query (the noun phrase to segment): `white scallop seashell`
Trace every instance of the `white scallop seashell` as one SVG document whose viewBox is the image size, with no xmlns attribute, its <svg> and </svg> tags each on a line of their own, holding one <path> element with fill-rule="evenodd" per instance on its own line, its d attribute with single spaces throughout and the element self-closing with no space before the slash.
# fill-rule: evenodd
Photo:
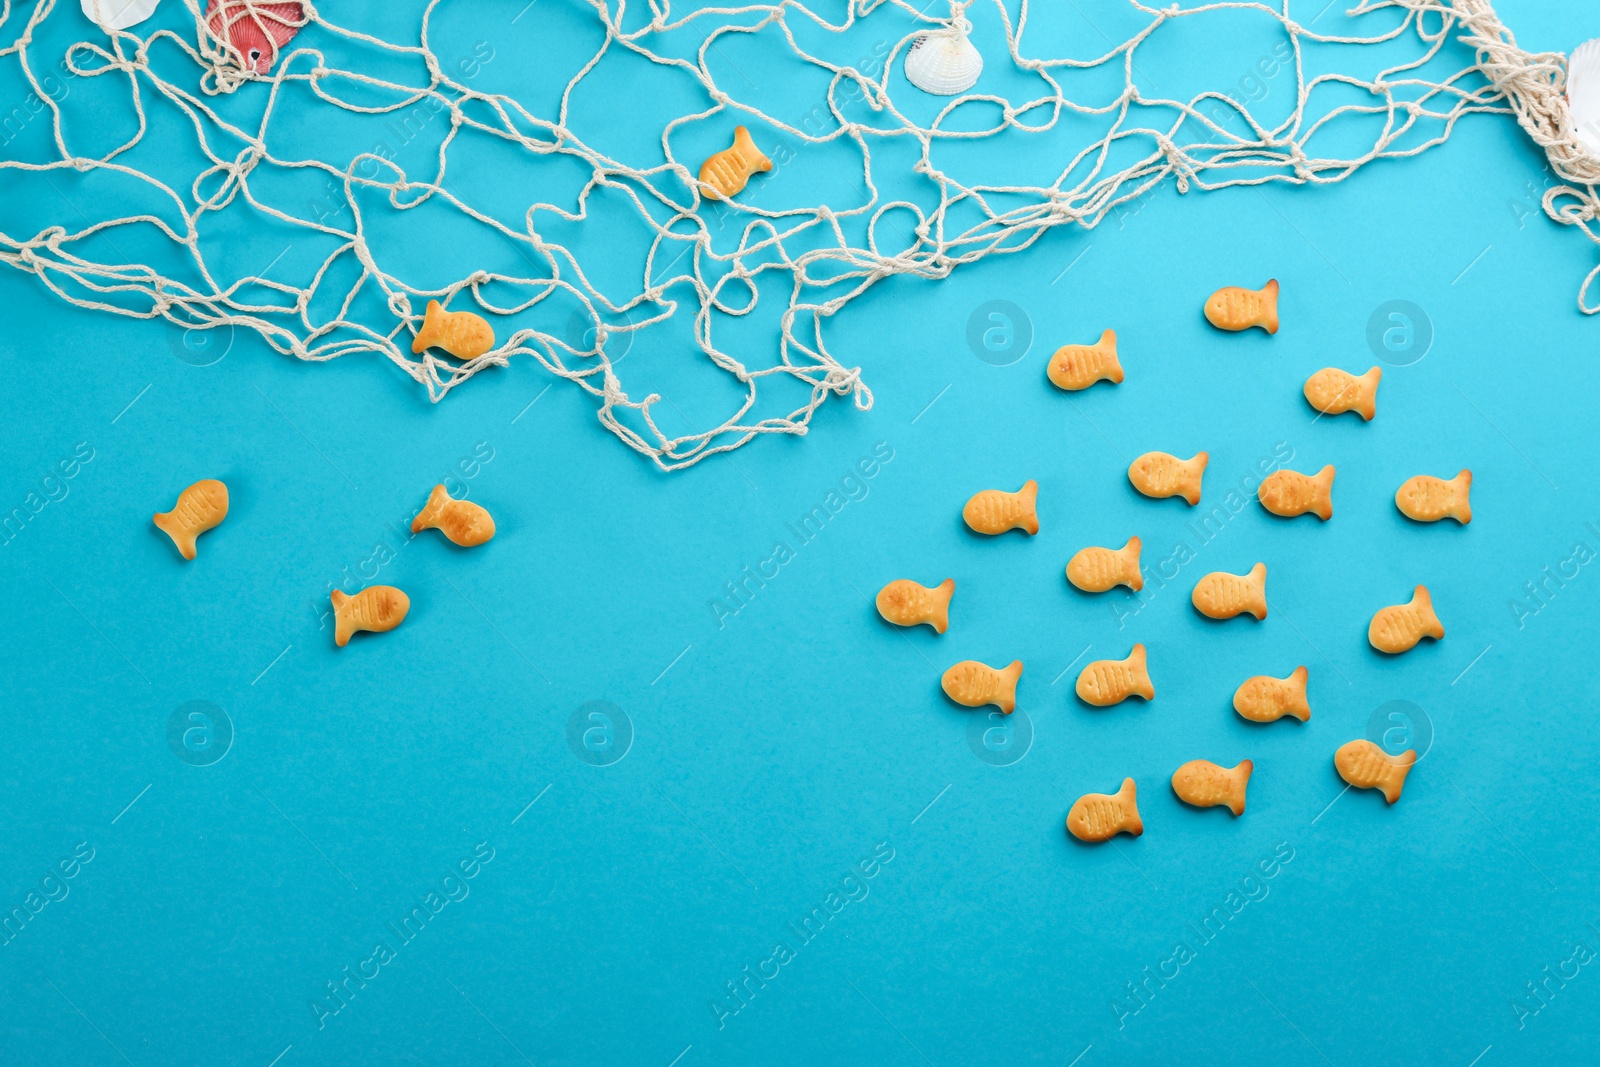
<svg viewBox="0 0 1600 1067">
<path fill-rule="evenodd" d="M 1573 52 L 1568 64 L 1567 95 L 1573 128 L 1570 133 L 1595 159 L 1600 160 L 1600 38 L 1583 44 Z"/>
<path fill-rule="evenodd" d="M 918 88 L 931 94 L 943 96 L 958 95 L 972 88 L 980 76 L 983 65 L 982 56 L 964 33 L 956 29 L 948 29 L 923 35 L 914 42 L 907 54 L 904 68 L 907 79 Z"/>
<path fill-rule="evenodd" d="M 120 30 L 129 28 L 151 18 L 161 0 L 80 0 L 83 13 L 94 23 L 108 30 Z"/>
</svg>

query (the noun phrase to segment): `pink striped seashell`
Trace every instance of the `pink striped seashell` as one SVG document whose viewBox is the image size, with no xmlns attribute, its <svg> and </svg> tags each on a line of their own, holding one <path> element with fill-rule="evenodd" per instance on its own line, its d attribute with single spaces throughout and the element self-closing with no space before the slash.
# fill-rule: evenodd
<svg viewBox="0 0 1600 1067">
<path fill-rule="evenodd" d="M 261 75 L 268 74 L 283 45 L 287 44 L 307 22 L 304 5 L 297 2 L 261 2 L 257 0 L 210 0 L 206 11 L 208 28 L 213 35 L 228 44 L 237 54 L 234 58 L 243 68 Z"/>
</svg>

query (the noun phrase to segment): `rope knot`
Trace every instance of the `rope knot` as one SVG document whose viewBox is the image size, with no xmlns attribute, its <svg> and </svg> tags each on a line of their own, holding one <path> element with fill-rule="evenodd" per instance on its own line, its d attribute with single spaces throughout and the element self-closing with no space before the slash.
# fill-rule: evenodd
<svg viewBox="0 0 1600 1067">
<path fill-rule="evenodd" d="M 1595 220 L 1600 209 L 1600 199 L 1570 186 L 1554 186 L 1544 194 L 1542 205 L 1547 215 L 1556 221 L 1566 225 L 1579 225 Z M 1571 197 L 1570 201 L 1557 206 L 1556 201 L 1564 197 Z"/>
<path fill-rule="evenodd" d="M 1289 161 L 1298 179 L 1303 182 L 1311 181 L 1313 174 L 1307 165 L 1309 161 L 1298 143 L 1290 143 Z"/>
<path fill-rule="evenodd" d="M 825 378 L 826 386 L 837 395 L 843 396 L 856 391 L 860 386 L 860 368 L 852 368 L 848 369 L 840 366 L 836 366 L 829 369 Z"/>
<path fill-rule="evenodd" d="M 1165 136 L 1158 134 L 1157 141 L 1158 148 L 1176 179 L 1176 185 L 1180 195 L 1189 191 L 1189 176 L 1190 170 L 1182 150 Z"/>
</svg>

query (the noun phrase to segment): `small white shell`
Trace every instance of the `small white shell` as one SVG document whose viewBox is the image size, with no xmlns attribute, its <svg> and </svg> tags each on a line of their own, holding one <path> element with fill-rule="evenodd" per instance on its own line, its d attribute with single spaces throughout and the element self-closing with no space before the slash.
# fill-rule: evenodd
<svg viewBox="0 0 1600 1067">
<path fill-rule="evenodd" d="M 153 15 L 160 0 L 81 0 L 81 7 L 86 17 L 92 22 L 108 30 L 120 30 L 129 28 L 144 21 Z"/>
<path fill-rule="evenodd" d="M 1591 156 L 1600 161 L 1600 39 L 1587 42 L 1572 53 L 1568 66 L 1567 93 L 1573 128 L 1570 132 Z"/>
<path fill-rule="evenodd" d="M 983 65 L 982 56 L 964 33 L 956 29 L 947 29 L 923 35 L 914 42 L 907 54 L 904 68 L 907 79 L 918 88 L 931 94 L 943 96 L 959 95 L 972 88 L 980 76 Z"/>
</svg>

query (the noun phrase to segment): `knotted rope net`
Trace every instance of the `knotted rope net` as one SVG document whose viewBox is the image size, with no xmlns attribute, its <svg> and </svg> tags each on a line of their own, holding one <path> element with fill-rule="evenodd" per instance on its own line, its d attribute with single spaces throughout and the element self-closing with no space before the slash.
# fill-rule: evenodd
<svg viewBox="0 0 1600 1067">
<path fill-rule="evenodd" d="M 671 0 L 592 0 L 560 9 L 587 22 L 598 42 L 556 92 L 494 92 L 479 78 L 496 42 L 447 59 L 431 41 L 439 22 L 509 17 L 514 9 L 455 0 L 340 7 L 260 0 L 181 0 L 132 30 L 109 31 L 84 20 L 69 0 L 37 0 L 30 9 L 6 1 L 0 11 L 0 62 L 19 69 L 50 128 L 28 152 L 21 131 L 0 160 L 9 188 L 42 178 L 60 195 L 16 200 L 49 218 L 0 212 L 0 258 L 76 306 L 171 323 L 182 330 L 243 329 L 301 361 L 379 353 L 439 399 L 478 373 L 525 356 L 594 396 L 602 425 L 665 470 L 677 470 L 766 434 L 802 434 L 829 396 L 872 406 L 862 369 L 824 341 L 826 322 L 885 279 L 904 274 L 934 281 L 988 256 L 1023 252 L 1056 226 L 1094 227 L 1171 179 L 1180 193 L 1245 185 L 1337 183 L 1371 162 L 1415 155 L 1443 142 L 1467 114 L 1514 114 L 1563 182 L 1545 193 L 1544 210 L 1594 239 L 1600 165 L 1573 139 L 1561 54 L 1523 52 L 1486 0 L 1374 0 L 1298 22 L 1288 0 L 1156 7 L 1129 0 L 1127 39 L 1081 57 L 1042 55 L 1029 32 L 1030 0 L 921 9 L 903 0 L 851 0 L 831 18 L 795 0 L 675 11 Z M 1232 85 L 1164 96 L 1150 75 L 1168 38 L 1191 20 L 1229 17 L 1273 21 L 1272 78 L 1293 76 L 1293 104 L 1264 119 Z M 692 104 L 660 122 L 659 152 L 600 148 L 625 142 L 574 102 L 615 64 L 645 60 L 679 80 Z M 933 98 L 905 82 L 900 61 L 919 36 L 970 27 L 987 60 L 978 87 L 958 98 Z M 734 388 L 706 391 L 728 409 L 717 425 L 701 430 L 659 389 L 625 388 L 617 365 L 630 349 L 655 361 L 635 375 L 674 380 L 673 361 L 711 368 Z M 486 315 L 498 334 L 494 350 L 466 362 L 410 348 L 428 299 Z M 745 124 L 778 166 L 731 200 L 709 199 L 695 178 L 706 155 L 731 143 L 734 125 Z M 781 81 L 826 86 L 806 118 L 785 122 L 730 55 L 740 47 L 763 48 Z M 408 124 L 420 111 L 439 122 L 410 156 L 338 135 L 341 119 Z M 317 252 L 293 284 L 239 263 L 269 232 Z M 494 188 L 459 177 L 451 162 L 485 144 L 498 151 Z M 815 145 L 854 157 L 855 186 L 820 180 Z M 127 115 L 124 137 L 106 96 L 76 107 L 64 84 L 116 86 Z M 1000 136 L 1052 147 L 992 155 L 978 168 L 962 147 Z M 403 247 L 408 214 L 427 210 L 436 256 Z M 582 228 L 630 227 L 644 239 L 599 251 Z M 766 307 L 771 335 L 731 331 Z M 672 96 L 643 89 L 627 103 L 673 107 Z M 474 232 L 498 242 L 465 268 L 454 261 L 475 254 Z M 323 190 L 318 200 L 283 191 L 307 180 Z M 692 315 L 692 339 L 666 328 Z M 1051 159 L 1047 180 L 1026 172 Z"/>
</svg>

